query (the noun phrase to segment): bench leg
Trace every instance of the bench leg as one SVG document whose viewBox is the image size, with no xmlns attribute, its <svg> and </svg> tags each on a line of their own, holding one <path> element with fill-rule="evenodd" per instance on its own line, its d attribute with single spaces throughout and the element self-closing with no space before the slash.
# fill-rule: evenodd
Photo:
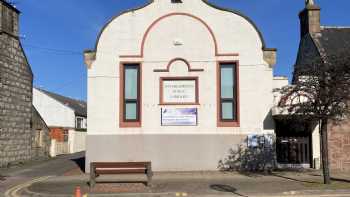
<svg viewBox="0 0 350 197">
<path fill-rule="evenodd" d="M 153 174 L 151 166 L 149 165 L 147 168 L 147 186 L 151 187 L 152 183 L 152 178 Z"/>
<path fill-rule="evenodd" d="M 148 175 L 147 173 L 147 182 L 146 186 L 149 186 L 149 188 L 152 184 L 152 175 Z"/>
<path fill-rule="evenodd" d="M 90 189 L 93 188 L 96 182 L 95 180 L 96 176 L 95 173 L 94 166 L 91 162 L 90 167 L 90 179 L 89 183 Z"/>
</svg>

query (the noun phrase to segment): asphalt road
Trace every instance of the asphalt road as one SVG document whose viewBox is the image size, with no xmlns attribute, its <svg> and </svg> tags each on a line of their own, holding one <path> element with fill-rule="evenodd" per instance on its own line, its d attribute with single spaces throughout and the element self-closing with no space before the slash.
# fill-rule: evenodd
<svg viewBox="0 0 350 197">
<path fill-rule="evenodd" d="M 54 158 L 43 161 L 36 161 L 30 162 L 20 166 L 15 166 L 8 169 L 0 169 L 0 196 L 4 195 L 6 191 L 13 187 L 38 178 L 48 176 L 58 176 L 63 174 L 68 171 L 75 169 L 82 163 L 82 159 L 86 152 L 81 152 L 79 153 L 59 156 Z"/>
<path fill-rule="evenodd" d="M 119 190 L 125 187 L 117 183 L 113 183 L 102 184 L 95 186 L 96 192 L 89 193 L 89 196 L 110 196 L 151 197 L 155 196 L 159 197 L 178 196 L 207 197 L 255 196 L 264 197 L 273 195 L 262 195 L 266 193 L 277 194 L 284 194 L 276 196 L 311 197 L 350 197 L 350 185 L 349 174 L 342 173 L 338 182 L 333 187 L 339 185 L 344 189 L 328 190 L 325 188 L 317 188 L 322 177 L 316 176 L 313 172 L 307 173 L 299 173 L 289 172 L 273 175 L 259 176 L 250 176 L 232 173 L 206 172 L 198 173 L 159 173 L 155 175 L 151 193 L 145 188 L 145 193 L 118 194 Z M 82 152 L 76 154 L 60 156 L 49 160 L 31 162 L 24 165 L 15 167 L 8 169 L 0 169 L 0 196 L 6 196 L 17 197 L 30 191 L 43 193 L 45 197 L 58 195 L 56 193 L 65 194 L 62 196 L 71 196 L 76 186 L 80 184 L 81 189 L 87 188 L 86 182 L 87 178 L 86 175 L 70 176 L 61 176 L 67 172 L 74 171 L 79 167 L 83 165 L 83 158 L 86 153 Z M 125 185 L 126 189 L 139 189 L 143 193 L 142 187 L 138 185 L 133 188 L 129 185 Z M 118 178 L 124 178 L 119 176 L 113 177 L 114 182 Z M 21 190 L 28 187 L 35 190 Z M 177 193 L 185 190 L 186 193 Z"/>
</svg>

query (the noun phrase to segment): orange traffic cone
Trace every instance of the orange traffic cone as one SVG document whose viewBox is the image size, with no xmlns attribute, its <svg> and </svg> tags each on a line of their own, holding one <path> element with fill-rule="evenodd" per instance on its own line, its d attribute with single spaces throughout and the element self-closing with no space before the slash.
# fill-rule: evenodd
<svg viewBox="0 0 350 197">
<path fill-rule="evenodd" d="M 81 197 L 81 190 L 79 186 L 77 186 L 75 190 L 75 197 Z"/>
</svg>

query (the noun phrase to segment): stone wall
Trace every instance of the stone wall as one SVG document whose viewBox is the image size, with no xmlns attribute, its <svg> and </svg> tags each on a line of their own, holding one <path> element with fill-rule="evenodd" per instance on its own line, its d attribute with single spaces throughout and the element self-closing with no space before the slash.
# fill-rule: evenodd
<svg viewBox="0 0 350 197">
<path fill-rule="evenodd" d="M 32 143 L 32 158 L 45 158 L 49 157 L 50 151 L 51 140 L 50 135 L 50 130 L 42 118 L 39 113 L 35 108 L 33 105 L 32 110 L 32 119 L 31 124 L 33 132 L 32 133 L 32 139 L 31 137 Z"/>
<path fill-rule="evenodd" d="M 31 132 L 32 132 L 30 124 L 31 118 L 32 92 L 32 75 L 18 39 L 5 33 L 0 34 L 0 81 L 0 108 L 1 106 L 0 115 L 1 119 L 0 150 L 0 166 L 5 166 L 10 162 L 14 162 L 23 160 L 27 160 L 31 158 Z"/>
<path fill-rule="evenodd" d="M 330 124 L 329 129 L 329 153 L 331 169 L 334 170 L 346 171 L 350 171 L 350 120 L 349 120 L 339 124 Z"/>
<path fill-rule="evenodd" d="M 12 18 L 12 32 L 9 32 L 9 29 L 3 29 L 4 23 L 9 20 L 0 20 L 0 102 L 0 167 L 8 166 L 9 163 L 14 163 L 31 159 L 33 154 L 32 149 L 32 131 L 31 127 L 32 86 L 33 78 L 32 73 L 19 40 L 18 36 L 18 11 L 10 5 L 0 0 L 0 7 L 2 7 L 0 14 L 0 16 L 5 8 Z"/>
</svg>

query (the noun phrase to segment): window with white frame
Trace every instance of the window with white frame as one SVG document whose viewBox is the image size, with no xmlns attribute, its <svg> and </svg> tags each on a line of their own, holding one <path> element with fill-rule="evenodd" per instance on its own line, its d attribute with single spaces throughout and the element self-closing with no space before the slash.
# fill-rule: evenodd
<svg viewBox="0 0 350 197">
<path fill-rule="evenodd" d="M 76 128 L 79 129 L 83 129 L 84 127 L 84 118 L 80 117 L 77 117 L 76 120 Z"/>
</svg>

